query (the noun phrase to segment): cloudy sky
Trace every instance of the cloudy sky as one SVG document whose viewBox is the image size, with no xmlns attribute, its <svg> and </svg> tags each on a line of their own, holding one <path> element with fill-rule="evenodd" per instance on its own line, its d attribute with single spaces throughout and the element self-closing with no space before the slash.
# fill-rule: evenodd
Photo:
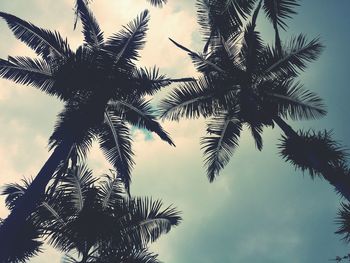
<svg viewBox="0 0 350 263">
<path fill-rule="evenodd" d="M 147 140 L 142 132 L 136 132 L 134 136 L 136 157 L 136 167 L 133 175 L 132 194 L 163 199 L 166 204 L 174 203 L 183 213 L 183 223 L 152 246 L 153 251 L 159 254 L 162 261 L 169 263 L 209 263 L 224 262 L 295 263 L 326 262 L 337 255 L 346 255 L 350 248 L 334 234 L 336 227 L 334 220 L 340 200 L 326 182 L 319 179 L 313 181 L 280 159 L 276 145 L 280 136 L 280 129 L 266 129 L 264 133 L 265 145 L 262 152 L 257 152 L 248 133 L 244 132 L 240 147 L 217 181 L 211 184 L 207 180 L 203 166 L 199 142 L 199 138 L 204 135 L 204 120 L 188 121 L 184 120 L 179 123 L 164 123 L 165 128 L 170 132 L 176 144 L 176 148 L 170 147 L 156 138 Z M 292 124 L 296 127 L 322 129 L 333 129 L 336 138 L 350 147 L 349 102 L 350 91 L 348 82 L 350 54 L 349 48 L 350 2 L 346 0 L 303 1 L 294 20 L 290 21 L 290 29 L 282 36 L 286 38 L 302 32 L 311 37 L 320 36 L 327 48 L 318 61 L 310 66 L 301 79 L 305 86 L 321 95 L 328 106 L 329 115 L 321 120 Z M 56 116 L 62 106 L 57 100 L 29 87 L 24 87 L 0 79 L 0 184 L 18 181 L 24 177 L 35 176 L 49 155 L 47 145 L 47 139 L 52 131 Z M 162 9 L 151 8 L 144 0 L 95 0 L 92 8 L 106 36 L 116 31 L 144 9 L 149 8 L 151 12 L 150 28 L 140 64 L 146 66 L 158 65 L 164 73 L 174 77 L 195 75 L 195 71 L 185 53 L 170 44 L 168 36 L 198 51 L 202 46 L 196 20 L 195 0 L 172 0 Z M 72 47 L 76 47 L 83 41 L 79 30 L 73 32 L 73 0 L 0 0 L 0 10 L 14 14 L 39 26 L 60 31 L 63 36 L 67 36 Z M 0 22 L 0 57 L 5 58 L 9 55 L 34 55 L 31 51 L 13 37 L 4 22 Z M 110 167 L 95 146 L 89 157 L 89 163 L 97 175 L 107 171 Z M 60 263 L 60 253 L 48 247 L 44 253 L 29 261 L 32 263 Z M 259 27 L 267 41 L 272 41 L 271 27 L 262 17 L 259 21 Z M 0 217 L 5 217 L 8 213 L 1 198 Z M 156 98 L 158 99 L 171 90 L 170 86 Z"/>
</svg>

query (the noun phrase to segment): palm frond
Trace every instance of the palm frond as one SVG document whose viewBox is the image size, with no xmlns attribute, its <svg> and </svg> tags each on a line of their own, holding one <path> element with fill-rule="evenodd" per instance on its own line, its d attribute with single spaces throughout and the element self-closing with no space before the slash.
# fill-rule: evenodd
<svg viewBox="0 0 350 263">
<path fill-rule="evenodd" d="M 131 138 L 129 129 L 118 116 L 113 115 L 111 112 L 105 112 L 105 124 L 101 128 L 100 132 L 99 137 L 100 146 L 106 157 L 108 161 L 112 164 L 114 168 L 118 173 L 121 179 L 124 183 L 128 192 L 131 179 L 131 170 L 134 164 L 133 159 L 132 161 L 133 153 L 131 146 Z"/>
<path fill-rule="evenodd" d="M 138 51 L 142 49 L 145 43 L 144 39 L 146 35 L 148 28 L 149 14 L 148 10 L 144 10 L 135 20 L 132 21 L 119 32 L 113 35 L 106 41 L 105 46 L 106 50 L 113 54 L 114 60 L 114 64 L 116 65 L 122 60 L 130 61 L 131 60 L 137 60 L 139 56 Z"/>
<path fill-rule="evenodd" d="M 207 117 L 211 115 L 220 109 L 218 102 L 220 98 L 224 99 L 225 95 L 230 91 L 228 90 L 222 90 L 214 88 L 212 84 L 210 79 L 206 78 L 200 78 L 199 81 L 195 82 L 184 83 L 174 90 L 164 99 L 160 102 L 161 117 L 172 120 L 179 121 L 179 119 L 183 117 L 188 118 L 197 118 L 201 116 Z"/>
<path fill-rule="evenodd" d="M 84 165 L 76 166 L 69 169 L 67 174 L 64 178 L 62 183 L 60 186 L 60 191 L 63 191 L 67 195 L 68 195 L 77 212 L 79 212 L 83 209 L 86 196 L 86 194 L 96 180 L 92 176 L 92 171 Z"/>
<path fill-rule="evenodd" d="M 86 4 L 84 0 L 77 0 L 77 2 L 76 7 L 83 25 L 83 32 L 85 40 L 86 43 L 93 48 L 97 48 L 101 47 L 104 41 L 103 34 L 98 23 L 92 13 L 87 6 L 87 2 Z"/>
<path fill-rule="evenodd" d="M 0 12 L 0 16 L 6 21 L 9 27 L 12 31 L 16 37 L 22 41 L 35 51 L 37 54 L 42 56 L 46 60 L 51 60 L 52 56 L 61 58 L 62 59 L 66 58 L 70 56 L 71 52 L 66 40 L 63 39 L 58 32 L 52 32 L 48 30 L 42 29 L 15 16 L 6 13 Z"/>
<path fill-rule="evenodd" d="M 0 59 L 0 77 L 6 79 L 11 80 L 19 84 L 33 86 L 49 94 L 50 95 L 54 95 L 56 92 L 52 89 L 54 81 L 52 72 L 49 66 L 45 61 L 38 59 L 34 59 L 26 57 L 10 57 L 6 60 Z"/>
<path fill-rule="evenodd" d="M 241 50 L 239 54 L 241 63 L 245 66 L 246 76 L 247 74 L 248 82 L 252 80 L 252 76 L 256 73 L 258 68 L 260 55 L 263 48 L 263 43 L 259 32 L 255 30 L 256 26 L 256 22 L 258 15 L 260 11 L 262 2 L 260 1 L 255 9 L 250 22 L 247 23 L 244 29 L 242 44 Z"/>
<path fill-rule="evenodd" d="M 243 43 L 241 51 L 241 59 L 245 65 L 246 69 L 247 75 L 250 76 L 258 71 L 259 66 L 259 62 L 263 48 L 263 43 L 259 32 L 255 31 L 255 24 L 249 23 L 248 23 L 245 29 Z"/>
<path fill-rule="evenodd" d="M 46 194 L 41 203 L 37 208 L 37 210 L 32 214 L 31 218 L 33 222 L 38 228 L 42 229 L 43 235 L 46 237 L 64 226 L 68 222 L 70 217 L 76 213 L 77 213 L 76 205 L 71 198 L 73 196 L 69 193 L 65 193 L 63 187 L 56 187 L 53 195 Z"/>
<path fill-rule="evenodd" d="M 160 200 L 153 201 L 152 199 L 146 198 L 137 198 L 129 201 L 129 207 L 131 215 L 130 219 L 128 219 L 126 233 L 129 239 L 137 246 L 141 248 L 145 247 L 149 242 L 153 242 L 158 239 L 161 235 L 169 232 L 172 226 L 176 226 L 180 223 L 181 219 L 178 211 L 174 207 L 170 206 L 163 210 L 161 210 L 162 204 Z"/>
<path fill-rule="evenodd" d="M 214 70 L 220 73 L 225 73 L 225 70 L 219 67 L 219 66 L 207 59 L 206 58 L 204 55 L 194 52 L 180 44 L 173 40 L 174 39 L 169 38 L 170 41 L 179 48 L 187 52 L 188 54 L 191 58 L 198 71 L 203 72 L 207 72 L 208 70 L 209 69 Z"/>
<path fill-rule="evenodd" d="M 56 211 L 55 207 L 54 207 L 47 202 L 42 202 L 41 206 L 49 213 L 51 218 L 53 218 L 53 220 L 56 224 L 58 223 L 62 225 L 66 222 L 64 220 L 61 216 L 59 212 L 60 211 Z M 39 216 L 42 217 L 42 215 Z"/>
<path fill-rule="evenodd" d="M 157 259 L 158 255 L 150 252 L 145 249 L 141 249 L 143 250 L 133 251 L 131 254 L 128 258 L 128 262 L 133 263 L 162 263 Z"/>
<path fill-rule="evenodd" d="M 209 47 L 214 40 L 222 36 L 226 40 L 227 40 L 238 35 L 240 33 L 243 22 L 242 20 L 247 18 L 247 17 L 251 12 L 255 4 L 255 0 L 227 0 L 223 1 L 219 0 L 197 0 L 197 17 L 198 22 L 201 27 L 201 31 L 204 36 L 206 43 L 204 50 L 205 54 L 207 52 Z"/>
<path fill-rule="evenodd" d="M 12 210 L 15 206 L 17 202 L 25 193 L 30 184 L 30 180 L 24 179 L 22 179 L 22 184 L 14 183 L 8 184 L 2 187 L 0 194 L 6 196 L 5 200 L 5 204 L 8 209 Z"/>
<path fill-rule="evenodd" d="M 256 147 L 259 151 L 261 151 L 263 147 L 263 142 L 261 134 L 262 134 L 263 130 L 263 129 L 262 125 L 254 123 L 248 123 L 248 126 L 254 139 Z"/>
<path fill-rule="evenodd" d="M 282 48 L 282 52 L 280 52 L 275 48 L 266 48 L 264 52 L 265 66 L 265 70 L 263 70 L 262 75 L 268 78 L 276 76 L 296 76 L 299 70 L 302 71 L 307 67 L 307 63 L 314 61 L 318 58 L 322 51 L 324 47 L 320 42 L 319 38 L 316 38 L 310 41 L 307 41 L 306 37 L 302 34 L 297 37 L 292 38 L 287 45 Z"/>
<path fill-rule="evenodd" d="M 241 52 L 240 48 L 242 40 L 242 36 L 237 36 L 237 37 L 226 40 L 222 37 L 221 36 L 220 41 L 217 41 L 218 45 L 217 43 L 216 49 L 217 49 L 221 48 L 224 52 L 224 56 L 225 56 L 227 60 L 233 63 L 234 67 L 238 69 L 243 70 L 242 63 L 242 59 L 240 56 L 240 52 Z"/>
<path fill-rule="evenodd" d="M 147 129 L 149 131 L 154 132 L 163 140 L 174 146 L 174 144 L 166 131 L 164 131 L 160 124 L 156 120 L 156 111 L 152 107 L 149 101 L 142 99 L 138 98 L 134 98 L 129 101 L 125 101 L 119 100 L 110 102 L 109 106 L 109 110 L 131 124 L 139 128 Z"/>
<path fill-rule="evenodd" d="M 216 115 L 208 122 L 207 127 L 208 125 L 207 132 L 211 135 L 202 138 L 201 141 L 202 149 L 204 150 L 205 164 L 207 168 L 207 175 L 211 183 L 228 162 L 238 144 L 238 142 L 242 128 L 242 123 L 236 118 L 234 114 L 222 113 L 220 115 Z"/>
<path fill-rule="evenodd" d="M 343 237 L 342 239 L 348 243 L 350 242 L 350 204 L 342 203 L 341 204 L 341 208 L 338 212 L 338 215 L 336 219 L 336 222 L 339 226 L 338 230 L 334 233 L 344 236 Z"/>
<path fill-rule="evenodd" d="M 313 119 L 318 118 L 324 116 L 327 112 L 321 98 L 316 94 L 310 91 L 304 89 L 300 83 L 294 83 L 291 81 L 286 81 L 280 85 L 272 92 L 267 93 L 268 97 L 277 104 L 279 108 L 279 112 L 285 117 L 290 116 L 293 120 L 308 119 Z"/>
<path fill-rule="evenodd" d="M 124 188 L 122 184 L 122 181 L 118 177 L 114 171 L 111 175 L 105 175 L 105 178 L 101 183 L 99 187 L 99 191 L 100 195 L 102 208 L 106 208 L 111 207 L 116 205 L 116 203 L 121 202 L 123 197 L 124 192 Z"/>
<path fill-rule="evenodd" d="M 136 84 L 135 91 L 139 96 L 149 95 L 153 95 L 157 92 L 162 88 L 167 86 L 173 83 L 190 82 L 195 81 L 195 78 L 178 78 L 180 79 L 167 78 L 166 76 L 159 73 L 159 68 L 154 67 L 152 68 L 135 68 L 133 72 L 133 76 L 132 81 Z"/>
<path fill-rule="evenodd" d="M 242 19 L 246 19 L 251 13 L 257 1 L 255 0 L 226 0 L 226 4 L 227 12 L 231 15 L 233 20 L 238 24 L 242 26 Z"/>
<path fill-rule="evenodd" d="M 166 78 L 165 75 L 163 75 L 159 74 L 159 69 L 155 67 L 149 69 L 145 68 L 135 68 L 134 72 L 133 73 L 133 79 L 135 82 L 137 86 L 137 93 L 141 95 L 153 95 L 163 87 L 170 85 L 171 83 L 170 79 Z"/>
<path fill-rule="evenodd" d="M 299 6 L 299 0 L 264 0 L 264 3 L 263 8 L 269 20 L 274 24 L 276 24 L 285 30 L 287 26 L 286 22 L 283 20 L 290 18 L 293 14 L 297 14 L 294 8 Z"/>
<path fill-rule="evenodd" d="M 152 5 L 158 7 L 163 7 L 163 5 L 167 3 L 167 0 L 146 0 Z"/>
</svg>

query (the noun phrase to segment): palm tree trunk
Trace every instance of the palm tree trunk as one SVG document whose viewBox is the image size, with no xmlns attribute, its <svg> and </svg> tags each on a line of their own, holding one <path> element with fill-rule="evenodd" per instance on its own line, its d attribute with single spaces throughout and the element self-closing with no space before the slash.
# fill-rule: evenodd
<svg viewBox="0 0 350 263">
<path fill-rule="evenodd" d="M 290 138 L 299 136 L 293 129 L 293 128 L 284 121 L 281 117 L 278 116 L 274 118 L 274 122 L 278 125 L 285 134 L 286 136 L 290 137 Z"/>
<path fill-rule="evenodd" d="M 21 235 L 20 235 L 26 220 L 36 208 L 45 192 L 46 186 L 52 178 L 55 172 L 62 161 L 66 159 L 69 154 L 73 144 L 67 141 L 56 147 L 54 151 L 39 172 L 25 193 L 18 202 L 10 214 L 5 220 L 3 224 L 0 228 L 0 262 L 8 262 L 7 260 L 8 256 L 12 254 L 14 249 L 20 242 Z"/>
<path fill-rule="evenodd" d="M 308 158 L 313 167 L 320 171 L 323 176 L 330 184 L 334 186 L 336 191 L 349 201 L 350 201 L 350 177 L 342 173 L 336 173 L 333 167 L 327 163 L 322 163 L 322 161 L 317 158 L 317 155 L 313 155 L 311 151 Z M 279 117 L 274 117 L 274 121 L 282 130 L 287 137 L 292 138 L 298 138 L 299 136 L 292 128 L 291 126 L 286 123 L 283 119 Z"/>
</svg>

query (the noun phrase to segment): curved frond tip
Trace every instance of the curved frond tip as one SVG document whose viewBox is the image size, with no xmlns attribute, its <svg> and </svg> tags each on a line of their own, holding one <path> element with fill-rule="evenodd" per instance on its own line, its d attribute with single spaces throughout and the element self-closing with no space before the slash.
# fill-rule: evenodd
<svg viewBox="0 0 350 263">
<path fill-rule="evenodd" d="M 201 143 L 204 154 L 205 162 L 207 169 L 207 174 L 210 181 L 211 182 L 217 177 L 219 173 L 225 166 L 229 161 L 234 151 L 238 146 L 240 135 L 242 128 L 242 123 L 234 116 L 230 114 L 226 113 L 222 113 L 222 114 L 214 117 L 208 122 L 208 126 L 207 131 L 209 135 L 201 139 Z"/>
<path fill-rule="evenodd" d="M 2 12 L 0 12 L 0 17 L 4 19 L 7 23 L 9 27 L 17 38 L 26 44 L 36 52 L 37 54 L 42 56 L 46 60 L 50 60 L 54 57 L 61 59 L 64 59 L 70 56 L 71 52 L 66 40 L 63 39 L 58 32 L 52 32 L 48 30 L 42 29 L 13 15 Z"/>
</svg>

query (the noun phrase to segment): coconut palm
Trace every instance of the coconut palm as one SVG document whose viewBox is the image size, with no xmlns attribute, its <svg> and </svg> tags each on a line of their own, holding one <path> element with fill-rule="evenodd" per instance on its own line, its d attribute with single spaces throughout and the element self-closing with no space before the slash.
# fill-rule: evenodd
<svg viewBox="0 0 350 263">
<path fill-rule="evenodd" d="M 6 60 L 0 59 L 0 76 L 18 83 L 35 87 L 50 95 L 58 98 L 65 103 L 64 109 L 58 116 L 58 120 L 50 140 L 50 147 L 54 151 L 33 181 L 23 197 L 13 210 L 0 229 L 0 254 L 6 254 L 15 243 L 19 232 L 26 219 L 33 211 L 44 192 L 45 188 L 57 169 L 65 163 L 75 151 L 83 158 L 89 149 L 93 140 L 98 139 L 100 146 L 106 157 L 115 168 L 129 190 L 130 174 L 133 164 L 133 153 L 131 148 L 130 125 L 145 129 L 158 134 L 161 139 L 173 146 L 173 142 L 156 120 L 155 111 L 145 96 L 152 95 L 163 87 L 178 81 L 185 81 L 191 79 L 171 79 L 160 74 L 157 68 L 148 69 L 136 68 L 135 63 L 139 56 L 139 50 L 143 48 L 149 17 L 147 10 L 143 12 L 134 20 L 120 31 L 105 40 L 99 25 L 91 12 L 83 1 L 79 0 L 78 5 L 79 15 L 83 25 L 84 43 L 74 53 L 69 47 L 67 41 L 63 39 L 59 33 L 40 28 L 13 15 L 1 12 L 0 17 L 4 19 L 16 37 L 35 51 L 41 57 L 36 59 L 25 57 L 10 57 Z"/>
<path fill-rule="evenodd" d="M 294 120 L 319 118 L 326 114 L 325 107 L 321 99 L 314 93 L 304 88 L 297 79 L 300 72 L 305 70 L 308 63 L 317 59 L 323 48 L 318 37 L 310 41 L 302 34 L 282 44 L 279 38 L 278 27 L 286 28 L 285 19 L 295 12 L 291 8 L 297 5 L 296 1 L 258 1 L 228 1 L 220 7 L 220 1 L 198 0 L 200 22 L 207 42 L 203 54 L 195 52 L 170 39 L 175 45 L 188 53 L 197 69 L 203 75 L 197 83 L 187 83 L 174 90 L 161 104 L 163 118 L 178 121 L 181 117 L 196 118 L 202 116 L 209 119 L 207 126 L 208 135 L 201 140 L 209 180 L 213 181 L 228 162 L 238 144 L 241 131 L 244 125 L 248 127 L 255 141 L 256 146 L 260 151 L 263 147 L 262 132 L 264 127 L 278 125 L 284 132 L 283 141 L 280 146 L 282 156 L 303 170 L 309 170 L 312 176 L 316 174 L 324 176 L 345 198 L 350 199 L 349 182 L 349 170 L 345 165 L 346 153 L 340 145 L 332 139 L 329 132 L 320 133 L 312 132 L 296 132 L 285 122 L 289 118 Z M 276 34 L 274 47 L 264 43 L 260 34 L 256 29 L 257 17 L 262 6 L 266 12 L 267 16 L 273 23 Z M 250 20 L 243 23 L 241 19 L 250 15 Z M 271 3 L 275 3 L 277 8 L 271 9 Z M 255 10 L 251 11 L 255 3 Z"/>
<path fill-rule="evenodd" d="M 276 48 L 281 46 L 279 34 L 279 28 L 286 29 L 287 27 L 285 20 L 297 12 L 293 9 L 299 5 L 298 0 L 262 0 L 264 1 L 256 0 L 197 0 L 198 12 L 198 23 L 200 24 L 206 43 L 204 50 L 205 54 L 207 52 L 209 47 L 215 39 L 223 37 L 225 39 L 231 38 L 242 32 L 244 22 L 252 13 L 257 2 L 261 5 L 265 12 L 266 16 L 272 23 L 276 34 Z"/>
<path fill-rule="evenodd" d="M 113 171 L 112 175 L 107 175 L 97 184 L 97 180 L 92 176 L 92 172 L 84 166 L 74 165 L 67 170 L 65 176 L 60 179 L 53 195 L 45 195 L 37 211 L 33 213 L 27 222 L 27 226 L 38 235 L 34 236 L 27 233 L 21 233 L 22 243 L 17 245 L 15 253 L 9 258 L 2 260 L 8 262 L 22 262 L 40 250 L 40 239 L 45 238 L 56 248 L 66 253 L 65 262 L 71 262 L 158 262 L 155 255 L 148 251 L 148 244 L 155 241 L 161 235 L 170 231 L 172 227 L 178 225 L 181 219 L 177 210 L 170 206 L 162 210 L 162 202 L 146 198 L 129 198 L 122 182 Z M 29 185 L 11 184 L 4 188 L 3 194 L 7 195 L 6 204 L 9 209 L 13 209 L 15 205 L 23 196 Z M 30 247 L 24 245 L 29 243 L 35 244 Z"/>
</svg>

